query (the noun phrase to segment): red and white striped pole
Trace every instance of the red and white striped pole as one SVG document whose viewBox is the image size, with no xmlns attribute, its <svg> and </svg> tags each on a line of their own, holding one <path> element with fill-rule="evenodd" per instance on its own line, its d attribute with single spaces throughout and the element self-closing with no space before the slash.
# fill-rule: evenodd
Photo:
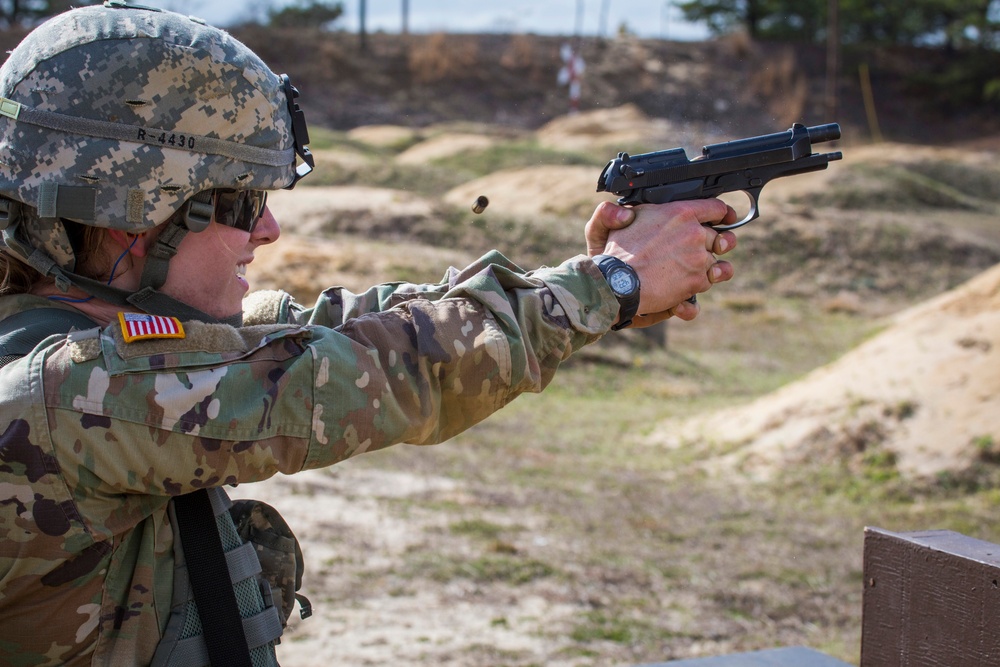
<svg viewBox="0 0 1000 667">
<path fill-rule="evenodd" d="M 582 57 L 575 53 L 569 44 L 564 44 L 561 49 L 561 54 L 564 65 L 559 71 L 558 80 L 559 85 L 564 85 L 569 87 L 570 109 L 571 114 L 578 112 L 581 92 L 581 80 L 585 65 Z"/>
</svg>

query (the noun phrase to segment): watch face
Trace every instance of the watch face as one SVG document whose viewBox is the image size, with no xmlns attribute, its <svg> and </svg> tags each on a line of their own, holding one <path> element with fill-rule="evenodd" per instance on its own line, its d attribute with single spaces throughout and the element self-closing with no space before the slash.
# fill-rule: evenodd
<svg viewBox="0 0 1000 667">
<path fill-rule="evenodd" d="M 609 285 L 616 294 L 623 295 L 630 295 L 635 289 L 635 280 L 631 272 L 621 268 L 618 268 L 611 271 L 607 278 Z"/>
</svg>

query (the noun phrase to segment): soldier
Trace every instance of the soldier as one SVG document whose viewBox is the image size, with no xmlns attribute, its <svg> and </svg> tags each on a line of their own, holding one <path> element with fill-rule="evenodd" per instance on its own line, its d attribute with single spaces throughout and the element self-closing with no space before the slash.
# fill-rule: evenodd
<svg viewBox="0 0 1000 667">
<path fill-rule="evenodd" d="M 292 187 L 311 167 L 306 128 L 295 89 L 228 34 L 181 15 L 114 2 L 69 11 L 35 29 L 0 69 L 0 216 L 5 250 L 0 255 L 0 431 L 0 664 L 276 665 L 274 644 L 295 601 L 302 560 L 282 519 L 262 504 L 231 504 L 220 487 L 323 466 L 400 442 L 427 444 L 445 440 L 488 416 L 524 391 L 540 392 L 566 357 L 618 327 L 698 315 L 690 297 L 732 277 L 732 265 L 715 257 L 735 246 L 733 233 L 718 234 L 703 223 L 734 222 L 735 212 L 717 200 L 631 209 L 603 204 L 584 228 L 589 251 L 558 266 L 525 273 L 494 252 L 436 285 L 383 284 L 360 294 L 330 288 L 308 309 L 281 292 L 248 294 L 245 270 L 259 248 L 276 240 L 281 230 L 266 206 L 267 190 Z M 274 565 L 264 544 L 285 544 Z"/>
</svg>

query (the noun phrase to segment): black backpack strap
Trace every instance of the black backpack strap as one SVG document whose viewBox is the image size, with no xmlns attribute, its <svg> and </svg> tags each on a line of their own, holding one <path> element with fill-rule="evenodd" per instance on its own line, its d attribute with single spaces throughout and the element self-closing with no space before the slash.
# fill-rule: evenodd
<svg viewBox="0 0 1000 667">
<path fill-rule="evenodd" d="M 211 664 L 238 667 L 253 667 L 235 593 L 231 583 L 221 539 L 209 496 L 206 490 L 201 490 L 177 496 L 173 500 L 191 584 Z"/>
<path fill-rule="evenodd" d="M 39 342 L 51 335 L 70 332 L 74 328 L 82 330 L 99 326 L 83 313 L 56 308 L 37 308 L 19 312 L 0 321 L 0 367 L 28 354 Z"/>
</svg>

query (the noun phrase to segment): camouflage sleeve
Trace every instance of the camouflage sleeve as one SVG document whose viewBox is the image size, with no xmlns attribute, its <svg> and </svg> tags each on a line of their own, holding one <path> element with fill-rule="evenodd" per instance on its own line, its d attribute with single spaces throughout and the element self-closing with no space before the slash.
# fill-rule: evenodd
<svg viewBox="0 0 1000 667">
<path fill-rule="evenodd" d="M 580 256 L 557 267 L 524 274 L 503 264 L 475 265 L 452 276 L 449 287 L 436 298 L 402 298 L 393 307 L 354 315 L 337 327 L 278 324 L 239 328 L 189 323 L 187 339 L 126 343 L 115 326 L 77 338 L 49 353 L 45 361 L 45 399 L 52 442 L 72 479 L 71 486 L 109 497 L 125 493 L 169 496 L 206 486 L 261 480 L 277 473 L 329 465 L 358 454 L 402 442 L 421 444 L 438 442 L 472 426 L 524 391 L 540 391 L 571 352 L 603 335 L 617 313 L 617 303 L 592 261 Z M 100 447 L 80 447 L 80 442 L 103 443 Z M 396 300 L 392 292 L 382 306 Z"/>
<path fill-rule="evenodd" d="M 525 274 L 506 264 L 478 264 L 451 275 L 451 287 L 437 298 L 414 298 L 408 293 L 391 309 L 350 318 L 336 332 L 350 340 L 352 364 L 343 365 L 316 394 L 322 411 L 333 407 L 332 415 L 317 414 L 316 446 L 311 447 L 306 467 L 318 467 L 399 442 L 422 444 L 440 442 L 474 425 L 524 392 L 539 392 L 548 384 L 560 363 L 576 350 L 602 336 L 617 314 L 617 304 L 599 271 L 587 257 L 578 257 L 558 267 Z M 330 353 L 317 346 L 321 366 L 333 362 L 342 352 Z"/>
<path fill-rule="evenodd" d="M 413 299 L 439 299 L 469 276 L 491 267 L 498 267 L 514 274 L 526 273 L 497 251 L 491 251 L 463 270 L 450 267 L 440 283 L 419 284 L 404 282 L 386 283 L 374 286 L 360 293 L 353 293 L 341 287 L 333 287 L 323 292 L 313 308 L 305 308 L 287 298 L 280 305 L 271 298 L 258 294 L 250 296 L 244 305 L 251 313 L 247 315 L 253 322 L 276 321 L 332 327 L 340 326 L 350 319 L 367 313 L 380 312 Z M 270 301 L 263 315 L 260 304 Z"/>
</svg>

